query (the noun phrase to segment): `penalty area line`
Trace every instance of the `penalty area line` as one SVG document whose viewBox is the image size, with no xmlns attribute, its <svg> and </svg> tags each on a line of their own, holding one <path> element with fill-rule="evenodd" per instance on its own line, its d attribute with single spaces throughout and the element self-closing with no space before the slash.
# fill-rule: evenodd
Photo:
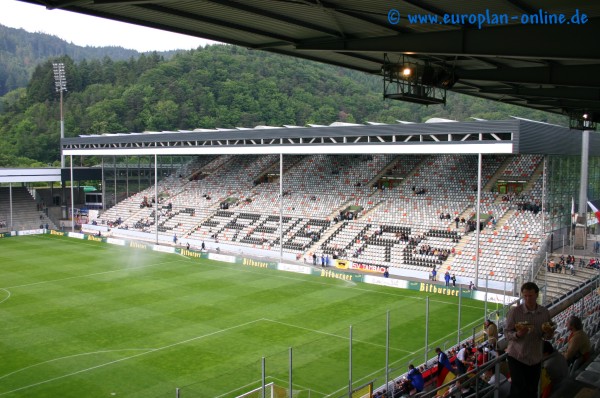
<svg viewBox="0 0 600 398">
<path fill-rule="evenodd" d="M 251 321 L 226 328 L 209 333 L 184 340 L 157 348 L 151 349 L 142 353 L 133 355 L 87 368 L 66 374 L 14 389 L 10 391 L 0 392 L 0 396 L 4 396 L 16 392 L 25 390 L 34 387 L 80 374 L 84 373 L 128 360 L 144 356 L 145 355 L 161 351 L 177 346 L 229 331 L 263 321 L 265 320 L 261 318 Z"/>
<path fill-rule="evenodd" d="M 148 351 L 155 350 L 152 348 L 131 348 L 127 349 L 122 349 L 106 350 L 90 352 L 71 355 L 52 359 L 35 364 L 22 368 L 4 375 L 0 376 L 0 380 L 4 379 L 15 374 L 22 372 L 35 367 L 50 363 L 57 362 L 62 360 L 74 358 L 91 355 L 109 353 L 115 352 L 130 351 Z"/>
<path fill-rule="evenodd" d="M 280 324 L 286 326 L 295 328 L 311 332 L 325 335 L 342 339 L 347 340 L 349 339 L 349 337 L 336 334 L 308 328 L 287 323 L 270 319 L 263 319 L 269 322 Z M 365 341 L 353 339 L 353 342 L 361 343 L 377 347 L 384 348 L 386 347 L 383 345 Z M 396 348 L 392 348 L 392 350 L 407 353 L 411 353 L 411 351 Z"/>
</svg>

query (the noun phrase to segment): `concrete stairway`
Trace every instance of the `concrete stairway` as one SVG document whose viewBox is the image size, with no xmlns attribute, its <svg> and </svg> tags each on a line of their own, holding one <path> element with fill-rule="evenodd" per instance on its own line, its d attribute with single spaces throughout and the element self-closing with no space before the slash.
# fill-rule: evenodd
<svg viewBox="0 0 600 398">
<path fill-rule="evenodd" d="M 0 220 L 6 222 L 7 226 L 1 229 L 4 231 L 13 230 L 19 230 L 38 229 L 41 225 L 45 226 L 47 223 L 49 228 L 56 228 L 54 222 L 43 212 L 38 209 L 38 205 L 26 187 L 12 187 L 12 229 L 11 226 L 11 203 L 10 190 L 7 186 L 0 189 Z"/>
<path fill-rule="evenodd" d="M 545 286 L 545 302 L 551 301 L 559 297 L 589 280 L 594 277 L 598 276 L 598 271 L 588 268 L 580 268 L 576 266 L 575 271 L 575 275 L 571 275 L 571 272 L 567 270 L 566 275 L 564 272 L 564 268 L 562 273 L 556 273 L 548 272 L 546 267 L 542 267 L 536 278 L 536 283 L 540 286 Z"/>
<path fill-rule="evenodd" d="M 493 175 L 482 189 L 482 191 L 491 192 L 494 187 L 496 186 L 497 180 L 501 178 L 503 175 L 505 170 L 510 163 L 512 159 L 511 157 L 507 157 L 500 167 L 499 167 Z"/>
</svg>

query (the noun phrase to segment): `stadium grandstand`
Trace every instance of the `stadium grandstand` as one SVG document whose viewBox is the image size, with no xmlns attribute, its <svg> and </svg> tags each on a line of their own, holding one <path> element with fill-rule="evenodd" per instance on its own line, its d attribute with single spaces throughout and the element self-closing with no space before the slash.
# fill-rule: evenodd
<svg viewBox="0 0 600 398">
<path fill-rule="evenodd" d="M 74 228 L 85 233 L 173 246 L 309 265 L 442 285 L 445 272 L 454 275 L 456 284 L 517 297 L 520 284 L 533 279 L 542 287 L 543 303 L 562 309 L 555 313 L 556 324 L 562 326 L 568 314 L 584 314 L 586 330 L 593 336 L 598 330 L 598 291 L 592 288 L 598 281 L 598 265 L 594 265 L 598 224 L 596 218 L 583 209 L 579 221 L 572 216 L 581 181 L 583 137 L 564 128 L 517 118 L 506 121 L 441 122 L 389 125 L 376 124 L 270 128 L 202 130 L 84 136 L 62 140 L 62 150 L 72 161 L 72 156 L 100 156 L 103 162 L 93 170 L 64 169 L 61 177 L 49 171 L 40 179 L 41 171 L 4 170 L 4 178 L 54 181 L 74 176 L 89 181 L 99 177 L 96 202 L 85 204 L 86 190 L 72 179 L 71 190 L 34 189 L 26 186 L 3 188 L 1 199 L 12 212 L 3 214 L 6 230 Z M 600 157 L 588 156 L 587 193 L 596 199 L 600 188 Z M 574 254 L 576 272 L 550 273 L 549 262 L 557 262 Z M 600 140 L 593 133 L 586 149 L 594 155 L 600 150 Z M 561 327 L 553 343 L 560 349 L 566 344 L 566 330 Z M 582 234 L 583 247 L 577 247 L 576 234 Z M 587 298 L 569 299 L 584 290 Z M 570 299 L 573 304 L 567 309 L 562 308 Z"/>
<path fill-rule="evenodd" d="M 176 234 L 180 245 L 200 246 L 261 256 L 313 262 L 313 257 L 328 257 L 331 264 L 342 261 L 353 269 L 386 270 L 393 275 L 427 280 L 432 270 L 453 272 L 459 283 L 512 291 L 522 281 L 535 278 L 548 253 L 573 246 L 572 202 L 579 192 L 581 161 L 581 136 L 557 126 L 517 119 L 506 121 L 488 121 L 385 125 L 340 125 L 324 127 L 232 129 L 83 136 L 63 140 L 63 150 L 66 155 L 116 157 L 135 156 L 146 157 L 156 155 L 161 168 L 172 165 L 170 173 L 158 172 L 157 185 L 132 193 L 136 177 L 120 179 L 114 165 L 104 167 L 103 193 L 111 198 L 103 203 L 104 212 L 84 229 L 117 236 L 169 243 Z M 588 193 L 595 198 L 599 189 L 599 157 L 589 157 Z M 600 141 L 593 134 L 589 149 L 592 154 L 600 148 Z M 588 217 L 590 224 L 586 231 L 596 231 L 595 217 Z M 127 196 L 108 209 L 107 203 Z M 176 168 L 171 154 L 178 154 Z"/>
</svg>

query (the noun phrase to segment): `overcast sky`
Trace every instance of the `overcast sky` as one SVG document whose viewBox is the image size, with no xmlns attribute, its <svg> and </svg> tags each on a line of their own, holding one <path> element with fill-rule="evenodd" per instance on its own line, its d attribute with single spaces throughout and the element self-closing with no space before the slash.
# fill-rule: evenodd
<svg viewBox="0 0 600 398">
<path fill-rule="evenodd" d="M 44 33 L 56 36 L 71 43 L 82 46 L 117 46 L 140 51 L 158 51 L 180 49 L 192 49 L 210 42 L 206 40 L 125 23 L 117 22 L 106 19 L 92 17 L 81 14 L 59 10 L 47 10 L 44 6 L 33 5 L 14 0 L 0 0 L 0 24 L 15 28 L 22 28 L 27 31 Z"/>
</svg>

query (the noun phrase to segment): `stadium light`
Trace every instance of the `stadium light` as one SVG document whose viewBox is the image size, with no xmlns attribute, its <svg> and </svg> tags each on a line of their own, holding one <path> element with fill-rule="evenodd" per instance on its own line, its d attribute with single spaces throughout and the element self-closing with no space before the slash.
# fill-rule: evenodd
<svg viewBox="0 0 600 398">
<path fill-rule="evenodd" d="M 64 137 L 64 127 L 63 104 L 63 92 L 67 90 L 67 83 L 65 73 L 64 63 L 53 63 L 53 69 L 55 82 L 55 86 L 56 92 L 59 92 L 60 96 L 60 138 L 63 139 Z M 62 153 L 62 148 L 61 150 L 61 168 L 65 167 L 64 155 Z"/>
<path fill-rule="evenodd" d="M 579 111 L 577 112 L 572 112 L 569 116 L 569 128 L 577 130 L 588 130 L 595 131 L 597 128 L 597 123 L 600 118 L 598 114 L 594 112 L 584 111 Z"/>
<path fill-rule="evenodd" d="M 384 98 L 390 99 L 394 99 L 426 105 L 441 104 L 446 104 L 446 91 L 452 88 L 458 79 L 453 70 L 443 65 L 435 65 L 427 63 L 417 63 L 404 56 L 396 62 L 392 62 L 389 58 L 387 54 L 384 54 L 384 63 L 381 71 L 383 76 L 384 86 Z"/>
</svg>

